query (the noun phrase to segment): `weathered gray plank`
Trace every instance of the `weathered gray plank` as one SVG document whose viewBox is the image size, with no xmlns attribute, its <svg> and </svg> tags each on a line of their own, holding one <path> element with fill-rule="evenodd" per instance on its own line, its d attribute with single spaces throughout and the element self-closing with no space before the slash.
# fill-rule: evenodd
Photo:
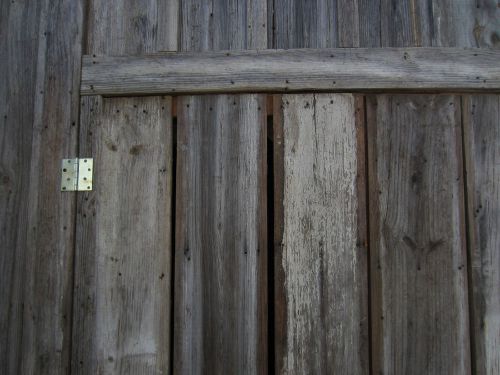
<svg viewBox="0 0 500 375">
<path fill-rule="evenodd" d="M 73 373 L 78 374 L 149 374 L 168 373 L 170 353 L 171 237 L 172 152 L 171 99 L 158 97 L 101 99 L 90 97 L 82 101 L 80 156 L 94 156 L 94 191 L 82 193 L 78 201 L 77 252 L 75 290 L 75 322 L 73 346 Z"/>
<path fill-rule="evenodd" d="M 130 2 L 123 0 L 89 0 L 88 8 L 86 44 L 87 53 L 94 54 L 102 53 L 115 54 L 125 54 L 136 55 L 146 53 L 152 53 L 164 50 L 177 50 L 178 0 L 161 1 L 157 0 L 141 0 Z"/>
<path fill-rule="evenodd" d="M 191 373 L 221 374 L 225 373 L 246 374 L 265 373 L 267 367 L 266 252 L 266 120 L 265 101 L 262 96 L 181 97 L 178 102 L 178 141 L 176 219 L 174 372 L 178 374 Z"/>
<path fill-rule="evenodd" d="M 363 98 L 331 94 L 326 95 L 286 96 L 288 102 L 296 104 L 284 107 L 280 101 L 274 103 L 275 241 L 275 340 L 276 372 L 281 373 L 343 373 L 347 367 L 354 373 L 368 373 L 369 369 L 367 260 L 366 245 L 366 211 L 365 198 Z M 320 0 L 316 1 L 291 0 L 274 2 L 274 47 L 280 48 L 373 46 L 378 30 L 373 21 L 378 11 L 377 1 Z M 315 65 L 309 57 L 307 62 L 300 75 L 308 75 L 306 81 L 314 84 L 296 91 L 314 90 L 343 91 L 337 87 L 345 75 L 325 76 L 315 81 Z M 329 68 L 347 63 L 344 52 L 356 54 L 360 52 L 354 49 L 320 50 L 319 65 Z M 295 83 L 302 80 L 299 76 L 290 76 L 299 66 L 288 58 L 278 63 L 285 69 L 277 91 L 293 91 Z M 346 168 L 339 179 L 332 175 L 341 165 Z M 343 209 L 334 213 L 328 209 L 346 204 Z M 305 108 L 305 101 L 317 103 L 313 108 Z M 320 80 L 323 88 L 313 88 Z M 303 215 L 294 215 L 293 210 L 299 210 Z M 352 308 L 352 315 L 344 315 Z M 352 76 L 346 86 L 354 81 Z M 314 208 L 307 206 L 310 200 Z M 309 199 L 303 200 L 302 193 Z"/>
<path fill-rule="evenodd" d="M 465 96 L 463 109 L 467 173 L 470 253 L 470 265 L 472 314 L 471 318 L 474 336 L 473 345 L 473 353 L 476 360 L 475 365 L 475 372 L 481 375 L 500 373 L 500 237 L 499 233 L 500 223 L 500 96 Z"/>
<path fill-rule="evenodd" d="M 373 47 L 378 45 L 380 30 L 379 22 L 380 0 L 286 0 L 282 1 L 273 1 L 273 24 L 274 34 L 269 36 L 269 40 L 274 42 L 268 46 L 275 48 L 321 48 L 344 47 Z"/>
<path fill-rule="evenodd" d="M 267 368 L 267 256 L 266 229 L 266 114 L 265 97 L 257 95 L 229 96 L 180 97 L 178 101 L 178 153 L 176 185 L 176 209 L 174 335 L 174 373 L 211 374 L 244 374 L 265 373 Z M 181 3 L 180 30 L 180 48 L 184 51 L 195 51 L 254 48 L 266 48 L 267 28 L 267 3 L 263 0 L 247 0 L 243 1 L 221 0 L 209 2 L 198 0 L 186 0 Z"/>
<path fill-rule="evenodd" d="M 171 99 L 158 97 L 101 99 L 92 97 L 82 101 L 81 113 L 80 156 L 94 156 L 95 186 L 93 193 L 81 195 L 78 200 L 77 233 L 78 252 L 76 262 L 73 355 L 72 369 L 74 373 L 139 374 L 168 373 L 170 369 L 171 301 L 172 258 L 171 249 L 171 211 L 173 163 L 173 132 L 171 120 Z M 143 0 L 132 3 L 123 0 L 101 1 L 89 1 L 86 49 L 88 54 L 138 54 L 177 49 L 178 1 Z"/>
<path fill-rule="evenodd" d="M 388 374 L 452 374 L 469 374 L 470 370 L 467 290 L 467 269 L 465 245 L 460 118 L 460 98 L 449 96 L 381 96 L 368 98 L 368 119 L 370 228 L 373 372 Z"/>
<path fill-rule="evenodd" d="M 88 56 L 84 57 L 81 92 L 85 95 L 92 94 L 119 95 L 163 93 L 211 93 L 260 92 L 322 91 L 365 91 L 369 90 L 416 91 L 500 91 L 500 67 L 496 63 L 500 57 L 500 51 L 488 49 L 421 48 L 381 49 L 344 49 L 315 49 L 215 52 L 168 54 L 138 57 Z"/>
<path fill-rule="evenodd" d="M 0 222 L 2 250 L 0 254 L 0 280 L 2 287 L 0 298 L 0 323 L 2 331 L 0 346 L 0 372 L 8 374 L 67 374 L 70 356 L 71 318 L 73 262 L 74 197 L 59 194 L 60 179 L 59 168 L 60 159 L 75 152 L 77 131 L 74 125 L 77 119 L 81 53 L 82 2 L 41 1 L 36 3 L 18 2 L 1 2 L 1 28 L 0 67 L 2 76 L 0 94 L 1 128 L 0 132 L 1 154 Z"/>
<path fill-rule="evenodd" d="M 242 1 L 226 0 L 218 0 L 209 2 L 200 0 L 186 0 L 181 2 L 180 41 L 180 51 L 233 50 L 252 48 L 267 48 L 267 3 L 263 0 L 246 0 Z"/>
<path fill-rule="evenodd" d="M 284 300 L 277 300 L 279 319 L 287 321 L 277 332 L 277 360 L 279 373 L 323 374 L 340 373 L 349 367 L 349 372 L 366 375 L 369 371 L 368 354 L 368 304 L 366 241 L 366 220 L 364 180 L 364 122 L 357 122 L 356 110 L 363 110 L 363 99 L 356 101 L 354 96 L 338 94 L 283 95 L 279 116 L 282 120 L 283 136 L 276 134 L 275 142 L 283 142 L 283 167 L 283 186 L 282 201 L 276 203 L 283 205 L 283 227 L 282 242 L 276 260 L 278 268 L 283 267 Z"/>
<path fill-rule="evenodd" d="M 17 374 L 20 370 L 22 328 L 23 318 L 23 292 L 27 250 L 27 218 L 29 210 L 27 197 L 29 190 L 31 156 L 37 64 L 37 50 L 39 42 L 39 20 L 42 6 L 41 2 L 35 6 L 4 1 L 0 3 L 0 186 L 0 286 L 0 333 L 0 374 Z M 25 47 L 23 52 L 19 47 L 20 43 Z"/>
<path fill-rule="evenodd" d="M 498 179 L 498 167 L 492 169 L 490 157 L 495 157 L 495 145 L 497 145 L 499 116 L 498 103 L 494 97 L 485 96 L 463 97 L 464 126 L 466 139 L 465 158 L 467 162 L 468 184 L 467 192 L 469 211 L 469 258 L 471 262 L 469 267 L 472 333 L 473 372 L 479 374 L 491 374 L 500 372 L 499 341 L 500 331 L 498 287 L 500 276 L 498 252 L 498 241 L 495 228 L 488 232 L 484 229 L 490 225 L 498 227 L 498 190 L 495 194 L 495 185 L 490 182 Z M 463 10 L 458 30 L 460 36 L 459 45 L 495 48 L 500 48 L 500 8 L 496 0 L 479 0 Z M 479 144 L 486 138 L 488 143 Z M 488 123 L 492 127 L 487 129 Z"/>
</svg>

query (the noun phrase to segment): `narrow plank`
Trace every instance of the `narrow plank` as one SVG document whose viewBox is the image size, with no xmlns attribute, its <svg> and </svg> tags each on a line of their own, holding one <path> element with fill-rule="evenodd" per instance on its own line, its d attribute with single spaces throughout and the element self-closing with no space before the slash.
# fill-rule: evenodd
<svg viewBox="0 0 500 375">
<path fill-rule="evenodd" d="M 368 330 L 366 232 L 365 190 L 357 184 L 364 181 L 364 122 L 356 124 L 356 103 L 362 111 L 364 101 L 357 103 L 353 95 L 327 94 L 284 95 L 281 103 L 283 135 L 274 139 L 283 143 L 283 200 L 276 203 L 283 205 L 283 232 L 281 254 L 276 260 L 283 269 L 286 306 L 278 308 L 280 319 L 286 318 L 285 332 L 280 332 L 277 349 L 278 373 L 307 373 L 324 374 L 341 372 L 347 368 L 358 374 L 368 373 Z"/>
<path fill-rule="evenodd" d="M 261 95 L 224 96 L 178 97 L 178 117 L 176 197 L 174 340 L 174 373 L 213 374 L 251 374 L 267 372 L 267 243 L 266 196 L 266 97 Z M 267 47 L 267 0 L 221 0 L 209 2 L 198 0 L 186 0 L 181 3 L 180 18 L 180 50 L 185 51 L 225 50 Z M 198 85 L 204 81 L 197 79 Z"/>
<path fill-rule="evenodd" d="M 497 231 L 500 225 L 500 98 L 496 96 L 465 96 L 463 109 L 467 174 L 469 226 L 470 256 L 470 272 L 472 291 L 471 299 L 473 303 L 472 312 L 472 327 L 474 334 L 474 344 L 475 372 L 481 375 L 500 373 L 500 302 L 498 297 L 500 293 L 500 236 Z"/>
<path fill-rule="evenodd" d="M 82 2 L 40 1 L 35 4 L 23 2 L 2 2 L 1 52 L 2 88 L 0 92 L 0 106 L 2 126 L 0 132 L 2 186 L 0 192 L 0 221 L 2 244 L 0 262 L 2 290 L 1 295 L 0 322 L 3 335 L 0 352 L 0 373 L 66 374 L 68 370 L 70 355 L 73 258 L 75 201 L 73 197 L 59 194 L 60 179 L 59 168 L 60 159 L 75 152 L 77 131 L 74 125 L 77 120 L 81 55 L 82 17 Z"/>
<path fill-rule="evenodd" d="M 27 197 L 29 192 L 31 152 L 32 144 L 35 92 L 40 18 L 42 3 L 30 4 L 0 2 L 0 88 L 0 236 L 2 244 L 0 248 L 0 330 L 0 374 L 18 374 L 20 370 L 23 315 L 23 293 L 27 250 L 27 231 L 29 206 Z M 19 45 L 26 49 L 22 52 Z"/>
<path fill-rule="evenodd" d="M 72 371 L 76 373 L 137 374 L 169 373 L 171 357 L 172 250 L 171 246 L 172 224 L 173 134 L 171 118 L 171 98 L 154 97 L 102 99 L 91 97 L 82 101 L 81 113 L 80 156 L 94 157 L 95 187 L 92 193 L 82 195 L 78 198 L 77 235 L 78 250 L 75 265 L 75 297 Z M 160 2 L 155 0 L 142 0 L 132 3 L 122 0 L 93 0 L 88 3 L 88 18 L 86 48 L 88 54 L 108 54 L 112 55 L 154 53 L 161 50 L 177 50 L 179 1 Z"/>
<path fill-rule="evenodd" d="M 171 98 L 103 98 L 89 97 L 82 101 L 80 148 L 81 156 L 90 155 L 94 157 L 94 187 L 92 192 L 84 192 L 78 202 L 77 253 L 77 277 L 75 281 L 75 308 L 76 312 L 73 363 L 73 374 L 103 373 L 110 374 L 155 374 L 168 372 L 170 352 L 171 226 L 172 154 Z"/>
<path fill-rule="evenodd" d="M 381 95 L 368 98 L 368 118 L 370 226 L 373 373 L 390 374 L 440 374 L 445 373 L 470 374 L 467 286 L 467 267 L 465 245 L 460 118 L 460 99 L 452 96 Z"/>
<path fill-rule="evenodd" d="M 500 67 L 496 63 L 500 57 L 500 51 L 489 49 L 435 48 L 413 48 L 353 49 L 343 48 L 339 49 L 324 49 L 264 50 L 165 54 L 136 57 L 130 56 L 86 56 L 83 61 L 81 94 L 120 95 L 162 93 L 170 94 L 203 93 L 266 92 L 319 91 L 354 91 L 381 90 L 422 92 L 437 91 L 500 91 Z"/>
<path fill-rule="evenodd" d="M 204 97 L 179 97 L 178 102 L 178 132 L 176 229 L 175 282 L 174 373 L 241 374 L 266 373 L 267 367 L 266 252 L 266 121 L 265 98 L 261 96 L 221 96 Z"/>
<path fill-rule="evenodd" d="M 495 153 L 495 146 L 498 142 L 498 124 L 499 118 L 498 97 L 479 95 L 464 97 L 463 104 L 465 143 L 465 155 L 468 180 L 467 192 L 469 213 L 468 221 L 469 245 L 469 276 L 470 284 L 472 345 L 473 361 L 473 372 L 480 375 L 500 372 L 500 357 L 498 352 L 500 329 L 498 294 L 498 281 L 500 277 L 498 250 L 498 240 L 495 229 L 489 232 L 485 231 L 486 227 L 498 228 L 498 191 L 495 191 L 495 179 L 498 180 L 498 167 L 491 163 L 499 157 Z M 500 49 L 500 8 L 495 0 L 476 0 L 458 17 L 463 28 L 459 29 L 460 45 Z M 486 139 L 488 143 L 480 143 Z M 492 128 L 487 128 L 488 123 Z"/>
</svg>

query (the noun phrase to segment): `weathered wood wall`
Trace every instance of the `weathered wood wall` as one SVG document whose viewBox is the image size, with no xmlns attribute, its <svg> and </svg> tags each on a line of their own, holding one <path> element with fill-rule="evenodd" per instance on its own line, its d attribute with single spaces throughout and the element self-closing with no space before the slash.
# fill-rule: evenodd
<svg viewBox="0 0 500 375">
<path fill-rule="evenodd" d="M 318 47 L 500 47 L 500 8 L 497 0 L 248 0 L 182 1 L 139 0 L 17 1 L 0 2 L 0 351 L 0 374 L 280 373 L 357 373 L 499 374 L 500 370 L 500 264 L 498 235 L 500 204 L 500 107 L 498 95 L 394 95 L 308 94 L 275 96 L 271 103 L 262 94 L 127 98 L 79 97 L 81 54 L 114 55 L 178 51 Z M 95 184 L 92 193 L 59 193 L 59 160 L 75 156 L 95 158 Z"/>
</svg>

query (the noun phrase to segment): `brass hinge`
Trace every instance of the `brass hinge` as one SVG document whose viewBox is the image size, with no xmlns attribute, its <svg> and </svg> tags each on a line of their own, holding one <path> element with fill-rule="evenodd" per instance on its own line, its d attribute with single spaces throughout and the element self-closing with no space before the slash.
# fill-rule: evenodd
<svg viewBox="0 0 500 375">
<path fill-rule="evenodd" d="M 61 177 L 61 191 L 92 191 L 93 158 L 74 158 L 72 159 L 63 159 L 61 168 L 62 172 Z"/>
</svg>

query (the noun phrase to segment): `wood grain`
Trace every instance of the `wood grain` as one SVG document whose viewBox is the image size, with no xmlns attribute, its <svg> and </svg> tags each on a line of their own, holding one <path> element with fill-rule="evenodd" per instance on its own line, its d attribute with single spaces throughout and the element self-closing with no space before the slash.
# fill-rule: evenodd
<svg viewBox="0 0 500 375">
<path fill-rule="evenodd" d="M 174 374 L 263 374 L 267 372 L 267 252 L 266 187 L 266 101 L 263 95 L 249 95 L 235 96 L 178 97 L 178 127 L 177 148 L 175 266 L 174 349 Z M 180 47 L 182 51 L 201 51 L 227 49 L 266 48 L 267 28 L 267 4 L 265 0 L 217 1 L 186 0 L 181 3 L 180 18 Z M 197 79 L 197 85 L 203 84 L 203 79 Z"/>
<path fill-rule="evenodd" d="M 372 42 L 375 36 L 380 34 L 380 28 L 378 24 L 380 7 L 379 0 L 317 0 L 313 1 L 303 0 L 288 0 L 284 1 L 273 1 L 273 35 L 268 38 L 274 42 L 269 47 L 278 48 L 321 48 L 344 47 L 375 47 Z"/>
<path fill-rule="evenodd" d="M 468 208 L 470 271 L 473 308 L 471 309 L 472 327 L 474 335 L 474 352 L 476 373 L 481 375 L 500 373 L 500 365 L 500 236 L 498 232 L 500 225 L 500 96 L 464 96 L 463 109 L 467 174 Z"/>
<path fill-rule="evenodd" d="M 18 374 L 20 369 L 23 316 L 23 290 L 25 282 L 24 274 L 27 252 L 27 218 L 29 210 L 27 197 L 29 192 L 31 153 L 32 142 L 37 64 L 37 49 L 39 42 L 39 35 L 38 31 L 41 6 L 13 5 L 9 2 L 0 2 L 0 11 L 0 95 L 0 236 L 1 240 L 0 253 L 0 325 L 0 374 Z M 15 40 L 23 44 L 26 49 L 25 54 L 15 47 Z M 23 26 L 22 19 L 27 23 Z"/>
<path fill-rule="evenodd" d="M 266 252 L 266 122 L 265 99 L 260 96 L 181 97 L 178 102 L 178 132 L 175 285 L 175 317 L 174 374 L 201 373 L 214 374 L 231 373 L 246 374 L 265 373 L 267 367 Z"/>
<path fill-rule="evenodd" d="M 495 185 L 500 173 L 499 168 L 491 164 L 498 156 L 497 148 L 499 114 L 498 97 L 481 95 L 464 97 L 462 110 L 464 119 L 465 153 L 467 177 L 469 252 L 469 281 L 472 349 L 473 361 L 473 372 L 480 375 L 485 374 L 496 373 L 500 371 L 499 339 L 500 335 L 499 300 L 498 296 L 500 275 L 498 248 L 498 239 L 494 229 L 489 232 L 484 229 L 489 226 L 498 227 L 498 189 Z M 496 0 L 482 0 L 472 3 L 472 11 L 463 10 L 461 25 L 467 26 L 460 28 L 461 41 L 460 45 L 500 49 L 500 8 Z"/>
<path fill-rule="evenodd" d="M 152 53 L 164 50 L 177 50 L 177 37 L 179 4 L 177 0 L 162 1 L 154 0 L 139 0 L 132 2 L 121 0 L 89 0 L 87 21 L 86 48 L 87 53 L 94 54 L 102 53 L 138 55 L 146 53 Z"/>
<path fill-rule="evenodd" d="M 427 91 L 500 91 L 500 69 L 496 63 L 500 56 L 500 51 L 485 49 L 421 48 L 381 49 L 344 49 L 325 49 L 267 50 L 164 54 L 138 57 L 128 56 L 86 56 L 83 61 L 83 68 L 81 94 L 86 95 L 92 94 L 115 95 L 147 94 L 224 93 L 247 92 L 340 91 Z"/>
<path fill-rule="evenodd" d="M 168 373 L 170 350 L 171 226 L 172 162 L 172 131 L 170 111 L 171 99 L 158 97 L 102 99 L 90 97 L 82 101 L 80 144 L 80 155 L 94 156 L 94 186 L 92 192 L 83 192 L 78 200 L 77 253 L 75 289 L 75 318 L 73 362 L 73 374 L 149 374 Z"/>
<path fill-rule="evenodd" d="M 368 98 L 369 183 L 372 296 L 373 372 L 388 374 L 444 374 L 470 374 L 467 286 L 467 268 L 465 240 L 460 119 L 460 99 L 452 96 L 383 95 Z"/>
<path fill-rule="evenodd" d="M 2 334 L 0 341 L 0 372 L 8 374 L 64 374 L 68 372 L 70 353 L 73 259 L 75 201 L 73 197 L 59 193 L 60 179 L 59 165 L 61 158 L 74 154 L 77 144 L 77 129 L 74 125 L 77 120 L 81 53 L 82 21 L 82 2 L 41 1 L 36 3 L 16 2 L 3 2 L 0 6 L 1 27 L 0 62 L 1 77 L 0 100 L 1 124 L 0 129 L 0 176 L 0 236 L 2 245 L 0 253 L 0 327 Z"/>
<path fill-rule="evenodd" d="M 82 101 L 81 113 L 80 156 L 94 157 L 95 185 L 93 192 L 81 195 L 78 200 L 77 233 L 78 249 L 76 263 L 72 372 L 76 373 L 135 374 L 165 374 L 171 371 L 171 345 L 172 261 L 171 236 L 173 229 L 171 204 L 173 191 L 173 131 L 171 119 L 171 99 L 156 97 L 103 99 L 91 97 Z M 88 18 L 86 48 L 87 54 L 138 54 L 177 49 L 177 27 L 179 6 L 177 1 L 163 2 L 152 0 L 142 0 L 132 3 L 121 0 L 104 1 L 93 0 L 88 3 Z"/>
<path fill-rule="evenodd" d="M 283 205 L 283 234 L 280 255 L 276 260 L 278 268 L 283 267 L 286 306 L 278 308 L 285 310 L 284 332 L 277 331 L 277 344 L 278 372 L 286 374 L 297 373 L 307 373 L 324 374 L 341 372 L 349 367 L 351 373 L 368 374 L 368 318 L 366 236 L 365 189 L 359 189 L 358 180 L 364 181 L 364 125 L 361 121 L 359 136 L 356 121 L 356 104 L 363 110 L 362 98 L 359 104 L 352 95 L 330 94 L 305 94 L 301 95 L 284 95 L 281 103 L 283 135 L 274 139 L 283 143 L 283 201 L 276 202 Z M 283 320 L 283 313 L 278 316 Z M 278 299 L 277 304 L 284 303 Z"/>
</svg>

